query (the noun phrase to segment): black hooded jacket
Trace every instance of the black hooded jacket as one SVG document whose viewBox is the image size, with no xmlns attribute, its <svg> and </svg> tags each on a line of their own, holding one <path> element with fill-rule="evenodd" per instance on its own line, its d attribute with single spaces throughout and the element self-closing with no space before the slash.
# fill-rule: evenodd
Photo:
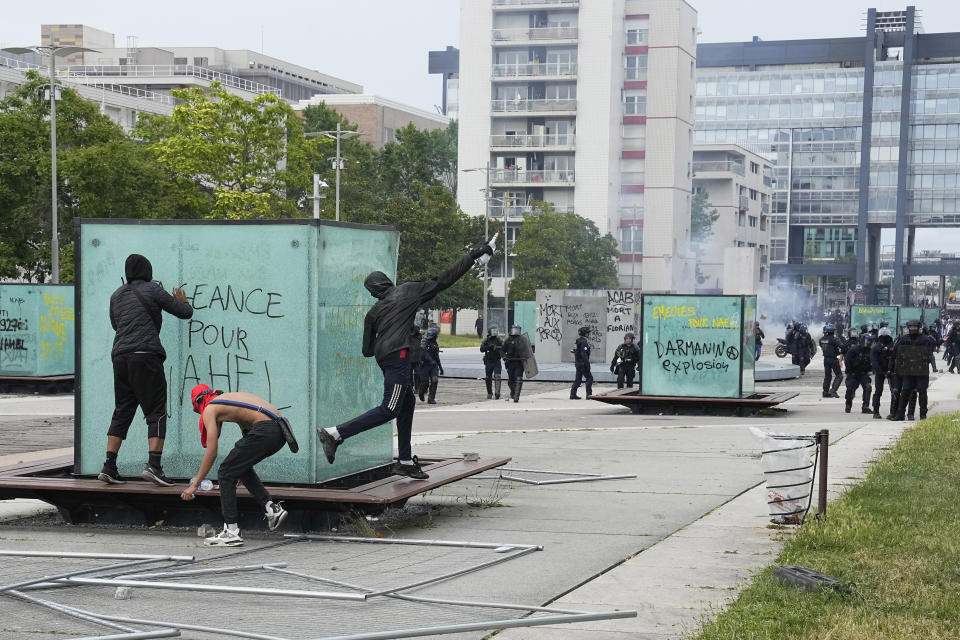
<svg viewBox="0 0 960 640">
<path fill-rule="evenodd" d="M 159 338 L 159 331 L 162 323 L 161 309 L 183 319 L 192 317 L 193 310 L 189 303 L 179 302 L 152 280 L 152 266 L 148 259 L 138 254 L 132 254 L 126 259 L 125 270 L 127 284 L 117 289 L 111 297 L 109 312 L 111 324 L 116 333 L 113 345 L 112 356 L 136 352 L 156 353 L 164 360 L 166 355 Z M 146 303 L 146 307 L 134 292 L 133 287 L 140 293 Z"/>
<path fill-rule="evenodd" d="M 473 250 L 445 271 L 426 281 L 416 281 L 395 285 L 385 273 L 376 271 L 367 276 L 363 284 L 378 301 L 367 313 L 365 319 L 362 352 L 365 357 L 375 356 L 378 363 L 382 362 L 386 357 L 410 346 L 410 328 L 414 321 L 417 310 L 439 293 L 451 286 L 471 268 L 476 260 L 485 253 L 484 247 Z"/>
</svg>

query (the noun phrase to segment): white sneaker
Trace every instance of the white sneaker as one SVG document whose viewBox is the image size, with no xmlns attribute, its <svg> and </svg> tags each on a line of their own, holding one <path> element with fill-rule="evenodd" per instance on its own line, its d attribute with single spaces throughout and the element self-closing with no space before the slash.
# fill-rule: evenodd
<svg viewBox="0 0 960 640">
<path fill-rule="evenodd" d="M 287 517 L 288 513 L 279 503 L 271 503 L 267 509 L 265 514 L 268 524 L 268 529 L 272 531 L 277 529 Z"/>
<path fill-rule="evenodd" d="M 238 532 L 232 532 L 225 527 L 218 535 L 206 538 L 204 541 L 204 546 L 227 546 L 231 547 L 238 546 L 242 546 L 244 541 Z"/>
</svg>

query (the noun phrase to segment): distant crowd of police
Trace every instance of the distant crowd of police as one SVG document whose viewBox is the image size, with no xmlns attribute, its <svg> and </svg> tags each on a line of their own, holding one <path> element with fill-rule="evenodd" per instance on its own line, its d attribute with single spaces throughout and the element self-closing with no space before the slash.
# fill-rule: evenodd
<svg viewBox="0 0 960 640">
<path fill-rule="evenodd" d="M 947 321 L 939 320 L 924 327 L 920 320 L 910 320 L 900 326 L 900 335 L 896 337 L 887 322 L 852 327 L 844 333 L 841 326 L 831 323 L 824 325 L 822 336 L 815 342 L 804 323 L 787 323 L 784 341 L 788 352 L 803 374 L 819 346 L 824 362 L 824 374 L 822 394 L 823 398 L 839 398 L 838 390 L 845 380 L 845 411 L 850 414 L 858 389 L 862 390 L 861 413 L 872 414 L 875 419 L 882 418 L 880 407 L 885 385 L 889 388 L 890 404 L 887 420 L 913 420 L 918 403 L 920 419 L 926 418 L 928 406 L 927 392 L 930 370 L 938 372 L 935 354 L 941 351 L 950 373 L 957 373 L 960 368 L 960 320 Z"/>
</svg>

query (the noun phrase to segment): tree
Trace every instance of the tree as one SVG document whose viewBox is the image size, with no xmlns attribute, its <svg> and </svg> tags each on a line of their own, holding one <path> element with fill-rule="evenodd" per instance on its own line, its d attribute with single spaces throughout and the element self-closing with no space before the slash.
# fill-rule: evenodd
<svg viewBox="0 0 960 640">
<path fill-rule="evenodd" d="M 712 224 L 719 218 L 719 214 L 715 208 L 711 209 L 708 201 L 709 195 L 707 191 L 698 187 L 694 192 L 691 202 L 691 239 L 692 243 L 701 245 L 706 243 L 712 235 Z"/>
<path fill-rule="evenodd" d="M 72 263 L 73 219 L 81 217 L 192 217 L 196 215 L 196 202 L 203 194 L 191 185 L 171 181 L 169 174 L 157 164 L 141 145 L 126 139 L 121 128 L 100 112 L 96 105 L 83 99 L 72 90 L 64 88 L 57 106 L 58 162 L 58 231 L 60 247 L 61 281 L 72 282 Z M 42 87 L 47 80 L 34 72 L 28 72 L 25 82 L 17 91 L 0 102 L 0 229 L 0 277 L 23 277 L 29 280 L 44 281 L 50 273 L 51 193 L 50 188 L 49 101 L 44 99 Z"/>
<path fill-rule="evenodd" d="M 309 180 L 309 168 L 304 165 L 302 124 L 288 104 L 273 94 L 261 95 L 249 102 L 227 91 L 214 81 L 209 91 L 199 88 L 174 90 L 170 93 L 183 102 L 176 106 L 171 116 L 146 116 L 138 122 L 135 133 L 147 142 L 160 164 L 176 176 L 202 186 L 213 194 L 213 207 L 207 216 L 240 219 L 295 216 L 299 213 L 295 202 L 287 198 L 288 190 L 300 188 Z"/>
<path fill-rule="evenodd" d="M 457 123 L 453 120 L 446 129 L 426 130 L 417 129 L 412 123 L 396 131 L 396 141 L 388 142 L 380 152 L 380 172 L 384 181 L 384 187 L 390 193 L 403 193 L 411 196 L 414 182 L 430 185 L 445 185 L 451 192 L 456 193 L 457 155 Z"/>
<path fill-rule="evenodd" d="M 618 284 L 616 260 L 618 255 L 615 239 L 609 234 L 602 236 L 593 222 L 572 212 L 557 213 L 549 203 L 533 202 L 533 213 L 525 216 L 520 236 L 512 248 L 512 263 L 517 275 L 510 283 L 510 299 L 515 300 L 534 300 L 536 290 L 553 288 L 596 289 L 616 288 Z"/>
</svg>

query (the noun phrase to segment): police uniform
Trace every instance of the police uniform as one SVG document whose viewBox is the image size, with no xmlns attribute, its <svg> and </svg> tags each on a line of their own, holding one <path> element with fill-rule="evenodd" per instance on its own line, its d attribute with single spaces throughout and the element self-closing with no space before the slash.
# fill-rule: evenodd
<svg viewBox="0 0 960 640">
<path fill-rule="evenodd" d="M 420 369 L 420 380 L 419 397 L 423 402 L 425 393 L 429 393 L 427 399 L 428 404 L 437 404 L 435 400 L 439 377 L 443 370 L 439 355 L 439 346 L 436 339 L 438 334 L 434 333 L 435 329 L 430 329 L 421 342 L 422 363 Z"/>
<path fill-rule="evenodd" d="M 590 355 L 591 351 L 588 339 L 589 331 L 585 331 L 581 328 L 580 335 L 576 341 L 574 349 L 576 375 L 570 393 L 570 399 L 581 399 L 577 395 L 577 391 L 582 383 L 585 383 L 587 396 L 592 395 L 592 387 L 593 379 L 590 362 Z"/>
<path fill-rule="evenodd" d="M 822 391 L 823 397 L 839 397 L 837 392 L 843 380 L 843 376 L 839 360 L 844 348 L 843 342 L 832 333 L 826 333 L 819 339 L 819 344 L 823 355 L 824 363 L 824 377 Z"/>
<path fill-rule="evenodd" d="M 892 336 L 888 333 L 880 335 L 871 349 L 870 355 L 872 368 L 874 372 L 874 393 L 872 401 L 875 419 L 881 417 L 879 412 L 880 402 L 883 392 L 885 383 L 889 384 L 891 395 L 891 401 L 890 416 L 895 413 L 899 390 L 894 388 L 894 376 L 891 370 L 892 365 L 893 343 Z"/>
<path fill-rule="evenodd" d="M 871 361 L 871 347 L 865 343 L 853 346 L 847 353 L 845 357 L 846 369 L 846 380 L 845 411 L 849 413 L 858 387 L 862 387 L 863 392 L 862 399 L 862 413 L 872 413 L 870 406 L 872 391 L 870 373 L 872 368 Z"/>
<path fill-rule="evenodd" d="M 488 399 L 494 398 L 499 400 L 501 391 L 501 378 L 502 368 L 501 363 L 503 342 L 495 332 L 491 331 L 480 346 L 480 350 L 483 354 L 483 361 L 485 368 L 485 382 Z"/>
<path fill-rule="evenodd" d="M 928 338 L 918 332 L 905 335 L 898 340 L 894 348 L 893 355 L 897 374 L 900 381 L 900 394 L 897 411 L 890 419 L 897 420 L 905 420 L 905 411 L 912 395 L 916 392 L 919 400 L 920 418 L 926 418 L 927 410 L 927 389 L 929 382 L 929 343 Z"/>
<path fill-rule="evenodd" d="M 523 383 L 524 365 L 525 354 L 520 333 L 520 327 L 516 326 L 511 329 L 511 334 L 504 340 L 502 351 L 503 359 L 508 375 L 508 383 L 511 393 L 510 397 L 514 402 L 518 402 Z"/>
<path fill-rule="evenodd" d="M 617 388 L 620 389 L 624 388 L 626 382 L 626 388 L 632 388 L 638 362 L 640 358 L 640 351 L 633 342 L 632 337 L 630 343 L 625 342 L 617 347 L 611 364 L 610 371 L 617 374 Z"/>
</svg>

